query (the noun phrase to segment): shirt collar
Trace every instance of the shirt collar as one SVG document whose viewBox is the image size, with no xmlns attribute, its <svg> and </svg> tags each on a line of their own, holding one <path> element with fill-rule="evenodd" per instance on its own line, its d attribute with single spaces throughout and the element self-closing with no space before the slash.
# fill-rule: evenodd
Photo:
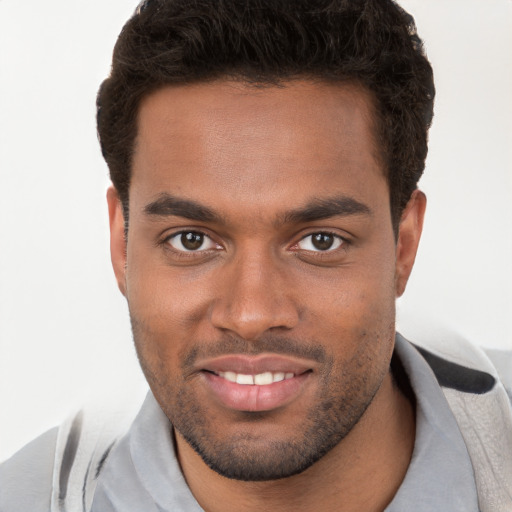
<svg viewBox="0 0 512 512">
<path fill-rule="evenodd" d="M 407 375 L 416 398 L 416 438 L 411 462 L 402 485 L 385 512 L 396 512 L 410 509 L 413 503 L 415 510 L 445 510 L 466 512 L 478 511 L 478 501 L 472 464 L 465 444 L 454 416 L 432 370 L 415 347 L 404 339 L 401 335 L 397 333 L 395 349 Z"/>
</svg>

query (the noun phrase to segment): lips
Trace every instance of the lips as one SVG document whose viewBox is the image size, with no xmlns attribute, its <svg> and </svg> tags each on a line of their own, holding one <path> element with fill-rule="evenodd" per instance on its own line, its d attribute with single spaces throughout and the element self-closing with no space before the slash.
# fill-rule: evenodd
<svg viewBox="0 0 512 512">
<path fill-rule="evenodd" d="M 201 362 L 201 370 L 207 390 L 217 402 L 229 409 L 240 411 L 257 412 L 268 411 L 285 406 L 299 396 L 313 369 L 312 365 L 300 360 L 281 356 L 265 355 L 256 357 L 237 355 L 232 355 Z"/>
</svg>

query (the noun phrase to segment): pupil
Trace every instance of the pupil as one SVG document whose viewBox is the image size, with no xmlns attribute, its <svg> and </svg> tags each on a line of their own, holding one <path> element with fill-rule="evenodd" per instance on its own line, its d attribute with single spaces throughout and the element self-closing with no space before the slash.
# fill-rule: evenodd
<svg viewBox="0 0 512 512">
<path fill-rule="evenodd" d="M 334 236 L 330 234 L 322 233 L 317 233 L 312 238 L 312 242 L 315 248 L 323 251 L 327 250 L 331 248 L 334 242 Z"/>
<path fill-rule="evenodd" d="M 181 242 L 184 247 L 188 250 L 194 250 L 199 249 L 202 245 L 205 237 L 201 233 L 191 232 L 181 234 Z"/>
</svg>

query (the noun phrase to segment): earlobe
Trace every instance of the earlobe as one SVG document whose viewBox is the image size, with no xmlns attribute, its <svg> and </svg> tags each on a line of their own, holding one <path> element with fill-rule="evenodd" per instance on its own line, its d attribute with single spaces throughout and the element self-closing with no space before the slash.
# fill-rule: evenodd
<svg viewBox="0 0 512 512">
<path fill-rule="evenodd" d="M 424 193 L 419 190 L 415 190 L 412 195 L 402 215 L 399 228 L 396 256 L 395 289 L 397 297 L 401 296 L 405 290 L 407 282 L 413 267 L 421 235 L 426 205 L 426 197 Z"/>
<path fill-rule="evenodd" d="M 122 294 L 126 296 L 126 248 L 125 225 L 122 205 L 117 190 L 111 185 L 107 191 L 107 199 L 109 215 L 110 235 L 110 241 L 111 259 L 118 286 Z"/>
</svg>

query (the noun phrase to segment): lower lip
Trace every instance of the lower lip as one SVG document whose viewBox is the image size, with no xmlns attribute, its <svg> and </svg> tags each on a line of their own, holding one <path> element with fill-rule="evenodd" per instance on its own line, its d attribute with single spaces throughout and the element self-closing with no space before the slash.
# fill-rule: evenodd
<svg viewBox="0 0 512 512">
<path fill-rule="evenodd" d="M 214 395 L 223 405 L 230 409 L 239 411 L 256 412 L 269 411 L 283 406 L 294 400 L 300 393 L 305 383 L 310 376 L 310 372 L 303 373 L 292 378 L 266 385 L 243 385 L 231 382 L 215 374 L 207 372 L 203 372 L 207 384 Z"/>
</svg>

